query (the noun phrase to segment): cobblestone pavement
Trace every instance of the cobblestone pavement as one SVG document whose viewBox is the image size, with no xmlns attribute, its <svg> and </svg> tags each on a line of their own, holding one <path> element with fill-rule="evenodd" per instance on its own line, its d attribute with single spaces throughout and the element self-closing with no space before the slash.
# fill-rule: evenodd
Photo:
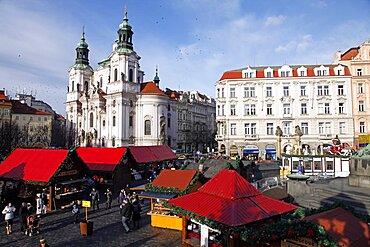
<svg viewBox="0 0 370 247">
<path fill-rule="evenodd" d="M 27 236 L 20 231 L 20 225 L 17 219 L 13 226 L 13 232 L 9 237 L 5 233 L 5 226 L 3 221 L 0 225 L 4 230 L 0 230 L 0 246 L 8 246 L 12 247 L 21 246 L 38 246 L 41 235 L 45 238 L 47 243 L 52 247 L 68 247 L 77 246 L 81 247 L 86 246 L 92 247 L 97 246 L 130 246 L 134 247 L 139 246 L 167 246 L 172 247 L 181 246 L 181 232 L 177 231 L 158 228 L 154 228 L 150 226 L 150 216 L 145 215 L 149 206 L 147 201 L 143 208 L 141 224 L 141 228 L 127 233 L 124 231 L 119 213 L 119 207 L 115 204 L 110 210 L 105 210 L 102 204 L 101 209 L 94 212 L 89 212 L 88 216 L 90 220 L 94 220 L 94 231 L 92 236 L 85 237 L 81 236 L 78 224 L 73 224 L 74 219 L 70 210 L 66 211 L 53 212 L 40 219 L 40 227 L 41 233 L 31 237 Z M 82 209 L 80 217 L 84 217 L 84 209 Z"/>
</svg>

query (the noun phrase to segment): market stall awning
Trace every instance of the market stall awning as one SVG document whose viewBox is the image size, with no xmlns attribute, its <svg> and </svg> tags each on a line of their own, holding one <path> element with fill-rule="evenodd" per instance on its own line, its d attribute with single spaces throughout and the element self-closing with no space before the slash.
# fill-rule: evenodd
<svg viewBox="0 0 370 247">
<path fill-rule="evenodd" d="M 215 221 L 222 223 L 229 226 L 240 226 L 275 216 L 297 209 L 299 207 L 277 200 L 273 199 L 263 195 L 255 188 L 250 184 L 234 170 L 227 170 L 225 169 L 220 172 L 208 182 L 198 189 L 198 191 L 178 198 L 172 199 L 168 202 L 173 205 Z"/>
<path fill-rule="evenodd" d="M 11 153 L 0 165 L 0 177 L 4 178 L 22 180 L 33 182 L 46 183 L 50 180 L 50 178 L 54 175 L 68 155 L 68 150 L 35 149 L 24 149 L 18 148 Z"/>
<path fill-rule="evenodd" d="M 80 147 L 76 149 L 79 156 L 92 171 L 113 171 L 124 155 L 125 155 L 126 149 L 125 147 L 115 148 L 107 148 L 87 147 Z"/>
<path fill-rule="evenodd" d="M 151 163 L 160 161 L 164 161 L 176 159 L 177 157 L 169 147 L 165 145 L 161 145 L 159 146 L 133 146 L 128 148 L 133 156 L 136 162 L 139 163 Z"/>
<path fill-rule="evenodd" d="M 162 171 L 159 175 L 152 183 L 153 186 L 158 186 L 168 188 L 176 188 L 180 190 L 185 190 L 196 174 L 198 172 L 195 170 L 169 170 L 167 169 Z"/>
<path fill-rule="evenodd" d="M 338 246 L 348 246 L 355 247 L 370 246 L 370 226 L 360 219 L 356 217 L 351 213 L 344 209 L 339 207 L 303 218 L 305 220 L 312 221 L 324 227 L 328 235 L 333 239 L 338 242 Z"/>
<path fill-rule="evenodd" d="M 177 194 L 173 193 L 158 193 L 142 191 L 138 193 L 139 197 L 144 198 L 162 199 L 171 199 L 177 196 Z"/>
</svg>

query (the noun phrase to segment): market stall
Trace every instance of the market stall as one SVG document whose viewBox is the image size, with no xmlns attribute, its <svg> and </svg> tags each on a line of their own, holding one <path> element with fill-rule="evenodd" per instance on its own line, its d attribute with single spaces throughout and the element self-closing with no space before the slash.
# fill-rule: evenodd
<svg viewBox="0 0 370 247">
<path fill-rule="evenodd" d="M 11 183 L 16 192 L 16 197 L 11 198 L 6 196 L 7 188 L 5 188 L 5 201 L 10 200 L 17 202 L 27 202 L 34 203 L 36 193 L 42 192 L 47 194 L 47 209 L 51 210 L 64 207 L 70 205 L 73 200 L 83 199 L 88 183 L 87 176 L 89 172 L 88 168 L 78 156 L 75 150 L 37 149 L 22 149 L 20 148 L 13 151 L 0 165 L 0 178 L 6 186 Z"/>
<path fill-rule="evenodd" d="M 169 208 L 166 207 L 166 203 L 169 199 L 195 191 L 202 185 L 200 181 L 200 174 L 195 170 L 163 170 L 153 182 L 145 187 L 145 190 L 140 193 L 138 197 L 145 199 L 150 199 L 151 203 L 151 211 L 148 213 L 151 217 L 151 225 L 155 227 L 159 227 L 178 230 L 182 230 L 183 227 L 182 222 L 182 218 L 172 213 Z"/>
<path fill-rule="evenodd" d="M 241 240 L 238 236 L 244 226 L 249 226 L 255 230 L 256 226 L 267 225 L 273 225 L 274 220 L 278 220 L 281 215 L 298 208 L 295 206 L 263 195 L 234 170 L 228 170 L 224 169 L 201 187 L 196 192 L 169 200 L 169 207 L 174 214 L 183 216 L 183 225 L 182 238 L 183 246 L 253 246 L 257 246 Z"/>
<path fill-rule="evenodd" d="M 126 150 L 128 149 L 123 147 L 119 148 L 102 148 L 80 147 L 76 149 L 78 154 L 88 167 L 96 181 L 98 188 L 103 191 L 109 188 L 113 193 L 117 194 L 121 189 L 126 187 L 131 181 L 131 167 L 128 160 L 126 156 Z"/>
</svg>

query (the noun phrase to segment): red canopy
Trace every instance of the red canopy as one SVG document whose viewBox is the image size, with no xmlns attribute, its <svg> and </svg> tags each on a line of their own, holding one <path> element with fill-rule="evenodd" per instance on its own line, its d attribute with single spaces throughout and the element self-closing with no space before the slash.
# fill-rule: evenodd
<svg viewBox="0 0 370 247">
<path fill-rule="evenodd" d="M 180 190 L 185 190 L 188 186 L 189 184 L 196 174 L 197 170 L 169 170 L 168 169 L 161 171 L 161 172 L 157 178 L 153 181 L 152 185 L 155 186 L 159 186 L 167 188 L 176 188 Z"/>
<path fill-rule="evenodd" d="M 160 145 L 158 146 L 135 146 L 129 147 L 129 149 L 134 158 L 137 163 L 151 163 L 159 161 L 163 161 L 176 159 L 177 157 L 169 147 L 165 145 Z"/>
<path fill-rule="evenodd" d="M 202 216 L 229 226 L 240 226 L 281 214 L 297 209 L 298 207 L 263 195 L 235 171 L 225 169 L 221 171 L 208 182 L 198 189 L 198 191 L 178 198 L 170 199 L 169 203 Z"/>
<path fill-rule="evenodd" d="M 90 170 L 101 171 L 113 171 L 124 155 L 126 151 L 126 147 L 116 148 L 106 148 L 86 147 L 80 147 L 76 149 L 79 156 L 86 164 Z"/>
<path fill-rule="evenodd" d="M 40 182 L 47 183 L 50 179 L 55 173 L 68 155 L 68 150 L 61 150 L 39 149 L 24 149 L 18 148 L 11 153 L 0 165 L 0 177 L 12 179 L 21 179 L 27 181 Z"/>
</svg>

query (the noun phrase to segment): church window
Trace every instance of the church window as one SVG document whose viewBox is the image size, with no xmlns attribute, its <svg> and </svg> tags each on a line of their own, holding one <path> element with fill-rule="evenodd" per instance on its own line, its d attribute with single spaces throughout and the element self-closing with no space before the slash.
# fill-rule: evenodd
<svg viewBox="0 0 370 247">
<path fill-rule="evenodd" d="M 118 77 L 118 72 L 116 67 L 114 70 L 114 81 L 117 81 Z"/>
<path fill-rule="evenodd" d="M 93 113 L 90 113 L 90 127 L 93 127 Z"/>
<path fill-rule="evenodd" d="M 112 124 L 114 128 L 116 125 L 116 116 L 113 116 L 113 124 Z"/>
<path fill-rule="evenodd" d="M 72 81 L 72 93 L 74 90 L 74 81 Z"/>
<path fill-rule="evenodd" d="M 133 69 L 130 69 L 129 72 L 129 81 L 132 82 L 133 82 Z"/>
<path fill-rule="evenodd" d="M 151 135 L 151 121 L 149 120 L 145 120 L 145 133 L 143 134 L 147 135 Z"/>
</svg>

